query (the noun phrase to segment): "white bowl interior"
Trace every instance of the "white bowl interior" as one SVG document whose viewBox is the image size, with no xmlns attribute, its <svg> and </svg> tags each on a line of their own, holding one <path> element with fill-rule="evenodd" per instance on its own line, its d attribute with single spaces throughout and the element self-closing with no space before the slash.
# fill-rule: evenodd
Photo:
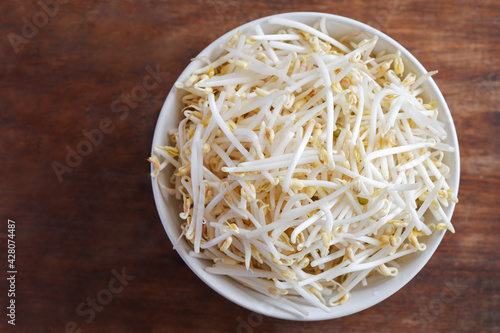
<svg viewBox="0 0 500 333">
<path fill-rule="evenodd" d="M 426 243 L 427 250 L 402 258 L 398 262 L 401 266 L 398 275 L 392 278 L 379 277 L 372 279 L 367 287 L 358 286 L 352 292 L 349 301 L 342 305 L 332 308 L 330 314 L 304 303 L 304 309 L 309 312 L 309 316 L 303 317 L 294 310 L 287 311 L 274 306 L 274 300 L 243 286 L 230 278 L 205 272 L 205 268 L 212 265 L 211 261 L 194 258 L 188 255 L 191 248 L 183 238 L 175 245 L 178 253 L 195 274 L 214 290 L 231 301 L 252 311 L 277 318 L 308 321 L 332 319 L 355 313 L 377 304 L 400 289 L 420 271 L 435 251 L 444 235 L 444 230 L 431 235 Z M 427 72 L 424 68 L 406 49 L 386 35 L 375 29 L 357 21 L 343 17 L 324 13 L 299 12 L 281 14 L 273 16 L 287 18 L 309 24 L 317 22 L 321 17 L 325 17 L 327 28 L 331 35 L 336 38 L 363 32 L 359 38 L 366 38 L 376 35 L 380 38 L 374 52 L 385 49 L 389 52 L 401 50 L 406 70 L 421 75 Z M 458 193 L 459 176 L 459 161 L 458 142 L 451 114 L 441 93 L 433 80 L 429 79 L 423 85 L 425 90 L 424 99 L 430 101 L 436 100 L 440 111 L 440 120 L 446 123 L 445 128 L 449 135 L 445 142 L 455 147 L 455 153 L 445 153 L 445 161 L 451 169 L 448 183 L 455 193 Z M 162 192 L 156 181 L 153 179 L 153 189 L 156 205 L 163 225 L 172 243 L 176 242 L 180 234 L 180 227 L 182 220 L 178 217 L 183 205 L 172 196 Z M 176 128 L 180 120 L 182 107 L 181 93 L 173 86 L 164 104 L 158 119 L 152 145 L 168 145 L 168 131 Z M 226 42 L 238 31 L 248 33 L 256 24 L 260 24 L 265 33 L 276 32 L 278 27 L 267 23 L 269 16 L 245 24 L 227 33 L 205 48 L 199 55 L 214 59 L 221 55 L 222 51 L 218 46 Z M 196 59 L 181 74 L 177 81 L 185 81 L 193 70 L 201 67 L 202 62 Z M 455 206 L 452 202 L 445 212 L 451 218 Z"/>
</svg>

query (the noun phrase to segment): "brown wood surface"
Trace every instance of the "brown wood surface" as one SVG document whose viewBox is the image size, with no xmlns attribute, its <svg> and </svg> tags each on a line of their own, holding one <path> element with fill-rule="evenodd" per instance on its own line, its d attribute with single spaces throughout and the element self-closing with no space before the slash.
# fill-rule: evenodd
<svg viewBox="0 0 500 333">
<path fill-rule="evenodd" d="M 0 261 L 0 332 L 7 332 L 84 332 L 484 332 L 500 332 L 500 199 L 500 60 L 500 3 L 496 1 L 435 1 L 395 0 L 376 4 L 372 1 L 271 1 L 251 0 L 177 1 L 155 0 L 65 1 L 45 24 L 44 17 L 36 14 L 41 8 L 35 0 L 5 0 L 0 3 L 0 190 Z M 216 38 L 232 28 L 259 17 L 289 11 L 317 11 L 338 14 L 369 23 L 397 40 L 415 55 L 428 70 L 439 69 L 436 80 L 452 111 L 459 137 L 462 169 L 459 200 L 453 219 L 457 233 L 447 235 L 428 265 L 403 289 L 385 301 L 363 312 L 341 319 L 319 322 L 291 322 L 256 315 L 224 299 L 201 282 L 188 268 L 173 249 L 163 229 L 154 204 L 146 160 L 158 114 L 168 91 L 189 60 Z M 109 119 L 111 128 L 97 147 L 58 181 L 52 166 L 53 161 L 65 163 L 68 146 L 75 150 L 84 137 L 81 131 L 99 128 L 102 119 Z M 6 241 L 7 219 L 15 220 L 17 249 L 16 326 L 7 325 Z M 112 103 L 142 84 L 147 65 L 162 71 L 161 83 L 130 109 L 129 115 L 113 112 Z M 78 306 L 89 297 L 105 299 L 112 295 L 112 301 L 93 317 L 77 314 Z M 33 14 L 41 27 L 14 52 L 8 33 L 23 35 L 24 18 L 33 23 Z M 108 293 L 110 280 L 114 283 L 112 269 L 136 276 L 117 294 Z"/>
</svg>

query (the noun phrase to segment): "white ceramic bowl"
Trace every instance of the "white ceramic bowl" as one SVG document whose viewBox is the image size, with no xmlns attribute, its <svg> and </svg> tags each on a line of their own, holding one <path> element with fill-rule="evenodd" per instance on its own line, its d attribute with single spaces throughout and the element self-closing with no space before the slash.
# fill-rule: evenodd
<svg viewBox="0 0 500 333">
<path fill-rule="evenodd" d="M 438 231 L 431 235 L 427 242 L 427 250 L 409 256 L 400 258 L 398 262 L 401 266 L 398 275 L 392 278 L 379 278 L 374 280 L 366 287 L 357 286 L 352 292 L 349 301 L 342 305 L 332 308 L 331 314 L 309 305 L 303 306 L 310 314 L 306 317 L 299 316 L 296 311 L 287 311 L 274 306 L 271 298 L 260 294 L 224 276 L 207 273 L 204 268 L 213 264 L 209 261 L 197 259 L 188 255 L 191 248 L 183 238 L 178 242 L 176 248 L 181 257 L 197 276 L 214 290 L 229 300 L 252 311 L 276 318 L 310 321 L 332 319 L 352 314 L 368 308 L 382 301 L 400 289 L 419 272 L 434 253 L 444 235 L 444 231 Z M 403 47 L 385 34 L 367 25 L 351 19 L 330 14 L 309 12 L 295 12 L 266 17 L 245 24 L 227 33 L 206 47 L 199 55 L 214 59 L 223 52 L 218 46 L 225 43 L 238 31 L 248 31 L 256 24 L 260 24 L 266 34 L 276 32 L 277 27 L 267 24 L 269 17 L 279 17 L 291 19 L 312 25 L 322 17 L 326 18 L 327 30 L 336 38 L 363 32 L 362 39 L 376 35 L 380 38 L 374 52 L 384 49 L 390 52 L 400 49 L 406 69 L 420 76 L 428 71 Z M 451 169 L 451 176 L 448 183 L 455 193 L 458 193 L 459 175 L 459 156 L 457 136 L 450 112 L 441 93 L 433 80 L 429 78 L 424 85 L 426 100 L 437 100 L 440 111 L 440 120 L 446 123 L 445 128 L 449 134 L 445 142 L 455 147 L 455 153 L 445 155 L 445 161 Z M 163 193 L 154 179 L 153 188 L 156 205 L 163 225 L 172 243 L 176 242 L 179 237 L 181 221 L 179 215 L 182 205 L 173 196 Z M 152 145 L 167 145 L 167 131 L 177 127 L 182 110 L 181 93 L 173 86 L 164 104 L 158 119 Z M 195 60 L 183 71 L 177 81 L 185 81 L 192 71 L 202 66 L 201 61 Z M 454 209 L 454 203 L 445 210 L 450 219 Z"/>
</svg>

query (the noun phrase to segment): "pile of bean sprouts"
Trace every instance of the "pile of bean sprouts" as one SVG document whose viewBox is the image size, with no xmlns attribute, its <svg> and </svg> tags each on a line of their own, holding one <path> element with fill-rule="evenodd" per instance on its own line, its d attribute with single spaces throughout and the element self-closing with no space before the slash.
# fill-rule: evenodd
<svg viewBox="0 0 500 333">
<path fill-rule="evenodd" d="M 396 259 L 427 248 L 420 238 L 442 229 L 454 230 L 443 208 L 456 199 L 446 180 L 451 169 L 442 162 L 444 154 L 455 150 L 443 141 L 447 136 L 436 107 L 423 101 L 421 84 L 435 72 L 418 77 L 413 73 L 406 73 L 400 52 L 372 54 L 378 37 L 354 42 L 356 35 L 336 40 L 327 31 L 324 18 L 312 26 L 281 18 L 273 18 L 268 22 L 276 28 L 277 34 L 265 34 L 258 24 L 246 35 L 239 32 L 223 45 L 224 53 L 215 60 L 201 58 L 207 65 L 194 71 L 185 82 L 176 82 L 176 88 L 183 90 L 184 116 L 176 131 L 170 133 L 171 146 L 155 146 L 150 161 L 153 165 L 153 178 L 166 171 L 169 164 L 176 170 L 168 178 L 171 184 L 160 184 L 164 190 L 183 200 L 181 233 L 192 245 L 191 256 L 214 261 L 209 273 L 226 275 L 259 292 L 272 297 L 306 315 L 300 300 L 304 299 L 325 311 L 348 300 L 351 290 L 360 283 L 366 286 L 370 275 L 395 276 L 398 272 Z M 426 218 L 436 222 L 426 224 Z"/>
</svg>

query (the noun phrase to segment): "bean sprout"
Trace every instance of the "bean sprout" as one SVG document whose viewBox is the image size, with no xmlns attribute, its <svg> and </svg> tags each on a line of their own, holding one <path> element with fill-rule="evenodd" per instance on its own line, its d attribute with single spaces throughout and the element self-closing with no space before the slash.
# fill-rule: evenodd
<svg viewBox="0 0 500 333">
<path fill-rule="evenodd" d="M 400 52 L 378 56 L 372 54 L 378 37 L 354 42 L 356 35 L 336 40 L 328 34 L 323 20 L 314 27 L 290 20 L 274 18 L 269 23 L 280 28 L 275 34 L 265 34 L 259 25 L 246 35 L 239 32 L 223 45 L 223 55 L 197 70 L 184 82 L 177 82 L 175 86 L 185 91 L 183 99 L 185 118 L 170 138 L 171 146 L 155 146 L 150 160 L 154 166 L 152 176 L 156 177 L 172 164 L 175 176 L 169 178 L 173 187 L 161 184 L 163 188 L 183 198 L 182 234 L 192 245 L 191 256 L 214 262 L 207 272 L 230 276 L 258 292 L 283 299 L 279 304 L 293 304 L 298 297 L 326 311 L 349 300 L 350 291 L 361 282 L 363 286 L 369 284 L 371 275 L 380 274 L 389 278 L 398 272 L 396 259 L 425 249 L 424 238 L 437 229 L 454 230 L 442 207 L 458 200 L 446 181 L 450 169 L 442 162 L 444 153 L 453 153 L 453 148 L 443 142 L 446 137 L 444 126 L 437 118 L 439 109 L 419 97 L 422 82 L 437 72 L 430 72 L 418 78 L 414 73 L 406 73 Z M 427 215 L 435 217 L 437 225 L 424 222 Z"/>
</svg>

